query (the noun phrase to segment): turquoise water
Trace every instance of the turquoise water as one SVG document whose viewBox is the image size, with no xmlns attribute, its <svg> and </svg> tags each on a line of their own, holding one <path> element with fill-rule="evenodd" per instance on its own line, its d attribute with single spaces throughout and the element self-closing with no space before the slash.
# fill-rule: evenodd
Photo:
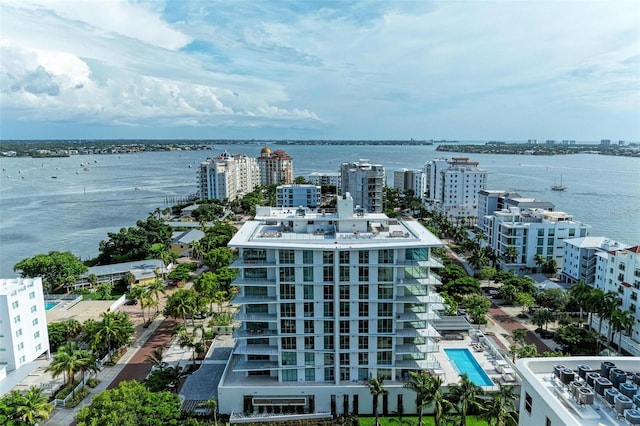
<svg viewBox="0 0 640 426">
<path fill-rule="evenodd" d="M 60 303 L 59 301 L 48 301 L 46 302 L 45 303 L 45 310 L 47 311 L 52 309 Z"/>
<path fill-rule="evenodd" d="M 448 357 L 460 374 L 466 373 L 471 381 L 478 386 L 493 386 L 493 383 L 475 359 L 468 349 L 444 349 L 444 351 Z"/>
</svg>

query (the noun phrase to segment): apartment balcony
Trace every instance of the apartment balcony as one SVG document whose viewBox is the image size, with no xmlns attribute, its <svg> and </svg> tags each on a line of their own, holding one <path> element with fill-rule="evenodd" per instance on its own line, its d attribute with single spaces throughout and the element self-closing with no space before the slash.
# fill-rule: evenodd
<svg viewBox="0 0 640 426">
<path fill-rule="evenodd" d="M 276 287 L 276 279 L 258 278 L 249 278 L 237 277 L 233 282 L 233 286 L 251 286 L 272 287 Z"/>
<path fill-rule="evenodd" d="M 246 341 L 239 341 L 234 350 L 234 354 L 245 355 L 264 355 L 277 356 L 279 352 L 277 345 L 248 344 Z"/>
<path fill-rule="evenodd" d="M 396 316 L 396 320 L 399 322 L 404 322 L 423 321 L 435 319 L 439 318 L 438 314 L 428 311 L 430 312 L 412 312 L 398 313 Z"/>
<path fill-rule="evenodd" d="M 397 284 L 400 286 L 416 286 L 441 285 L 440 277 L 437 274 L 430 273 L 425 277 L 420 277 L 406 276 L 403 278 L 399 279 Z"/>
<path fill-rule="evenodd" d="M 234 372 L 245 371 L 254 371 L 271 370 L 279 369 L 277 361 L 252 360 L 250 361 L 242 359 L 237 361 L 233 369 Z"/>
<path fill-rule="evenodd" d="M 439 333 L 429 324 L 428 324 L 426 328 L 416 328 L 408 326 L 408 324 L 405 324 L 405 328 L 397 328 L 395 334 L 396 337 L 409 337 L 413 338 L 417 337 L 430 338 L 434 338 L 441 337 Z"/>
<path fill-rule="evenodd" d="M 235 319 L 242 322 L 277 322 L 277 315 L 274 313 L 243 313 L 242 311 L 238 311 L 235 316 Z"/>
<path fill-rule="evenodd" d="M 277 329 L 270 329 L 266 328 L 262 329 L 250 329 L 238 328 L 234 333 L 234 338 L 239 339 L 263 338 L 278 337 L 279 335 Z"/>
<path fill-rule="evenodd" d="M 397 368 L 412 370 L 417 370 L 438 369 L 441 367 L 437 360 L 433 359 L 433 360 L 428 359 L 426 360 L 400 360 L 396 361 L 395 366 Z"/>
<path fill-rule="evenodd" d="M 232 304 L 242 305 L 253 304 L 268 304 L 277 303 L 277 299 L 276 296 L 237 296 L 232 300 Z"/>
<path fill-rule="evenodd" d="M 434 293 L 430 293 L 423 295 L 418 295 L 409 293 L 407 294 L 403 295 L 396 298 L 395 303 L 432 303 L 436 304 L 440 303 L 440 304 L 444 301 L 440 295 Z"/>
<path fill-rule="evenodd" d="M 396 355 L 413 355 L 429 353 L 434 353 L 439 351 L 439 345 L 435 343 L 429 343 L 427 344 L 406 344 L 396 345 L 395 351 Z"/>
<path fill-rule="evenodd" d="M 241 269 L 245 268 L 268 267 L 275 267 L 276 265 L 275 261 L 259 260 L 248 259 L 238 258 L 230 264 L 229 268 L 236 268 Z"/>
</svg>

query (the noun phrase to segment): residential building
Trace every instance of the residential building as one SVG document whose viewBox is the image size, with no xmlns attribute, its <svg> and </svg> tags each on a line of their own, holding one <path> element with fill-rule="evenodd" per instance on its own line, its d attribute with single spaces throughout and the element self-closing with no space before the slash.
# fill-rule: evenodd
<svg viewBox="0 0 640 426">
<path fill-rule="evenodd" d="M 350 194 L 354 201 L 356 206 L 363 208 L 365 212 L 374 213 L 379 213 L 383 211 L 383 196 L 386 179 L 384 166 L 377 164 L 372 164 L 366 159 L 361 159 L 356 162 L 345 162 L 340 165 L 341 185 L 339 191 L 340 194 Z"/>
<path fill-rule="evenodd" d="M 340 172 L 314 172 L 310 173 L 307 180 L 312 184 L 321 186 L 324 185 L 332 185 L 339 189 L 340 185 Z"/>
<path fill-rule="evenodd" d="M 42 279 L 38 277 L 32 278 L 0 279 L 0 383 L 11 372 L 34 361 L 43 354 L 49 355 L 49 342 Z"/>
<path fill-rule="evenodd" d="M 87 272 L 80 277 L 73 288 L 79 287 L 83 288 L 90 285 L 89 276 L 94 275 L 97 277 L 97 283 L 107 282 L 115 284 L 123 279 L 126 273 L 132 273 L 135 279 L 133 285 L 140 285 L 144 286 L 149 284 L 164 274 L 168 273 L 171 265 L 165 266 L 162 260 L 158 259 L 143 260 L 89 267 Z"/>
<path fill-rule="evenodd" d="M 628 245 L 603 237 L 599 237 L 587 236 L 585 237 L 568 239 L 564 240 L 565 247 L 561 272 L 563 281 L 567 283 L 572 284 L 582 281 L 589 285 L 594 286 L 596 278 L 598 256 L 595 256 L 597 252 L 605 252 L 626 248 Z"/>
<path fill-rule="evenodd" d="M 380 407 L 381 412 L 389 413 L 400 410 L 415 412 L 415 394 L 403 387 L 410 371 L 440 368 L 433 354 L 438 351 L 437 333 L 430 321 L 437 318 L 434 305 L 441 307 L 442 300 L 432 287 L 440 282 L 432 270 L 442 265 L 430 255 L 433 248 L 444 244 L 416 221 L 401 221 L 356 207 L 350 193 L 338 196 L 336 213 L 258 206 L 254 220 L 245 223 L 229 243 L 229 247 L 238 250 L 238 258 L 231 266 L 240 272 L 233 284 L 240 290 L 231 303 L 240 306 L 236 318 L 241 323 L 233 335 L 237 342 L 218 386 L 218 402 L 221 413 L 260 418 L 262 413 L 304 413 L 309 416 L 327 416 L 341 414 L 372 414 L 371 395 L 364 381 L 373 377 L 383 378 L 388 393 Z"/>
<path fill-rule="evenodd" d="M 546 259 L 554 259 L 559 267 L 563 264 L 563 257 L 565 248 L 564 239 L 585 237 L 590 226 L 573 220 L 573 215 L 563 212 L 556 212 L 539 209 L 528 209 L 522 210 L 517 207 L 509 207 L 508 209 L 497 211 L 492 215 L 485 216 L 482 230 L 486 236 L 488 243 L 499 256 L 500 268 L 517 272 L 524 272 L 524 270 L 538 267 L 535 261 L 537 254 Z"/>
<path fill-rule="evenodd" d="M 276 150 L 272 152 L 271 149 L 265 146 L 261 151 L 257 160 L 260 176 L 260 184 L 266 185 L 271 184 L 293 184 L 293 160 L 284 150 Z"/>
<path fill-rule="evenodd" d="M 193 249 L 193 245 L 205 236 L 204 232 L 198 229 L 190 229 L 192 230 L 174 232 L 172 235 L 172 240 L 170 244 L 170 251 L 180 257 L 190 257 Z"/>
<path fill-rule="evenodd" d="M 403 191 L 408 190 L 413 192 L 415 197 L 422 198 L 425 188 L 425 173 L 421 170 L 412 170 L 404 168 L 394 171 L 394 188 Z"/>
<path fill-rule="evenodd" d="M 628 247 L 598 253 L 598 260 L 601 269 L 605 271 L 604 280 L 596 279 L 595 286 L 606 292 L 615 292 L 618 296 L 620 301 L 619 310 L 632 313 L 633 323 L 629 333 L 623 329 L 621 337 L 619 331 L 614 329 L 610 321 L 602 318 L 602 327 L 600 323 L 600 318 L 596 313 L 591 316 L 591 329 L 599 330 L 604 337 L 616 347 L 620 344 L 621 349 L 635 356 L 640 356 L 640 309 L 638 308 L 640 295 L 640 246 Z"/>
<path fill-rule="evenodd" d="M 515 192 L 510 192 L 502 190 L 482 190 L 478 192 L 478 213 L 476 227 L 477 229 L 485 231 L 485 217 L 493 215 L 497 211 L 508 209 L 510 207 L 517 207 L 522 210 L 527 209 L 540 209 L 548 211 L 553 211 L 555 207 L 552 203 L 546 201 L 538 200 L 534 198 L 526 198 Z"/>
<path fill-rule="evenodd" d="M 200 164 L 199 177 L 199 199 L 234 199 L 239 198 L 254 190 L 260 184 L 260 173 L 256 159 L 248 157 L 243 154 L 238 154 L 232 155 L 225 150 L 221 155 L 212 159 L 210 158 Z"/>
<path fill-rule="evenodd" d="M 519 407 L 519 426 L 627 426 L 631 424 L 640 424 L 640 394 L 637 394 L 640 383 L 640 357 L 619 357 L 573 356 L 571 357 L 535 358 L 524 358 L 516 361 L 515 368 L 521 379 Z"/>
<path fill-rule="evenodd" d="M 487 178 L 487 171 L 479 168 L 477 162 L 469 161 L 468 157 L 454 157 L 450 160 L 444 159 L 435 159 L 427 162 L 424 167 L 425 181 L 425 191 L 423 200 L 427 208 L 442 212 L 452 219 L 476 220 L 478 213 L 478 192 L 485 189 Z"/>
<path fill-rule="evenodd" d="M 321 205 L 322 193 L 320 186 L 305 184 L 303 185 L 281 185 L 276 187 L 276 207 L 298 207 L 300 206 L 312 208 L 316 208 Z"/>
</svg>

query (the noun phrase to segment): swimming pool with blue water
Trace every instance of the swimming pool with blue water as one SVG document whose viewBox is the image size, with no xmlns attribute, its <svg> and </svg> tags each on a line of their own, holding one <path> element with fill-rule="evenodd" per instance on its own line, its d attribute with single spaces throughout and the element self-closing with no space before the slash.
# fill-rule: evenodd
<svg viewBox="0 0 640 426">
<path fill-rule="evenodd" d="M 453 365 L 460 374 L 467 374 L 468 378 L 475 384 L 479 386 L 493 386 L 494 384 L 476 360 L 468 349 L 444 349 L 444 351 Z"/>
</svg>

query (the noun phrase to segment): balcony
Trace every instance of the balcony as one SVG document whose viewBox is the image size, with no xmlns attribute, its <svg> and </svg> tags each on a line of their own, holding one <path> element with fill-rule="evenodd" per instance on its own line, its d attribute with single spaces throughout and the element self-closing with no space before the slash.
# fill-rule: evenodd
<svg viewBox="0 0 640 426">
<path fill-rule="evenodd" d="M 279 336 L 279 335 L 276 329 L 270 329 L 266 328 L 262 329 L 249 329 L 239 328 L 234 333 L 234 337 L 237 339 L 260 338 L 266 338 L 275 337 Z"/>
<path fill-rule="evenodd" d="M 275 287 L 276 283 L 275 279 L 259 278 L 247 278 L 237 277 L 233 282 L 233 286 L 252 286 L 271 287 Z"/>
<path fill-rule="evenodd" d="M 277 322 L 277 315 L 274 313 L 243 313 L 242 311 L 238 311 L 235 316 L 236 320 L 244 322 Z"/>
<path fill-rule="evenodd" d="M 232 301 L 233 304 L 245 305 L 248 304 L 266 304 L 277 303 L 277 299 L 276 296 L 236 296 Z"/>
<path fill-rule="evenodd" d="M 246 259 L 239 258 L 232 262 L 229 267 L 232 268 L 237 268 L 241 269 L 244 268 L 267 267 L 275 267 L 276 265 L 275 261 L 270 261 L 258 259 Z"/>
<path fill-rule="evenodd" d="M 407 344 L 397 345 L 395 351 L 396 355 L 409 355 L 429 353 L 434 353 L 439 351 L 439 346 L 435 343 L 429 343 L 427 344 Z"/>
<path fill-rule="evenodd" d="M 239 360 L 235 365 L 233 369 L 234 372 L 247 371 L 277 370 L 278 369 L 278 365 L 277 361 L 251 360 L 252 361 L 243 360 Z"/>
<path fill-rule="evenodd" d="M 397 337 L 409 337 L 413 338 L 418 337 L 429 338 L 433 338 L 440 337 L 440 335 L 429 323 L 426 328 L 416 328 L 408 326 L 408 324 L 405 324 L 405 328 L 397 328 L 395 335 Z"/>
<path fill-rule="evenodd" d="M 439 318 L 438 314 L 431 312 L 406 312 L 404 313 L 398 313 L 396 316 L 396 320 L 399 322 L 404 322 L 423 321 L 435 319 Z"/>
<path fill-rule="evenodd" d="M 236 346 L 234 350 L 234 354 L 245 355 L 263 355 L 278 356 L 278 349 L 277 345 L 267 345 L 249 344 L 245 341 L 240 341 Z"/>
</svg>

